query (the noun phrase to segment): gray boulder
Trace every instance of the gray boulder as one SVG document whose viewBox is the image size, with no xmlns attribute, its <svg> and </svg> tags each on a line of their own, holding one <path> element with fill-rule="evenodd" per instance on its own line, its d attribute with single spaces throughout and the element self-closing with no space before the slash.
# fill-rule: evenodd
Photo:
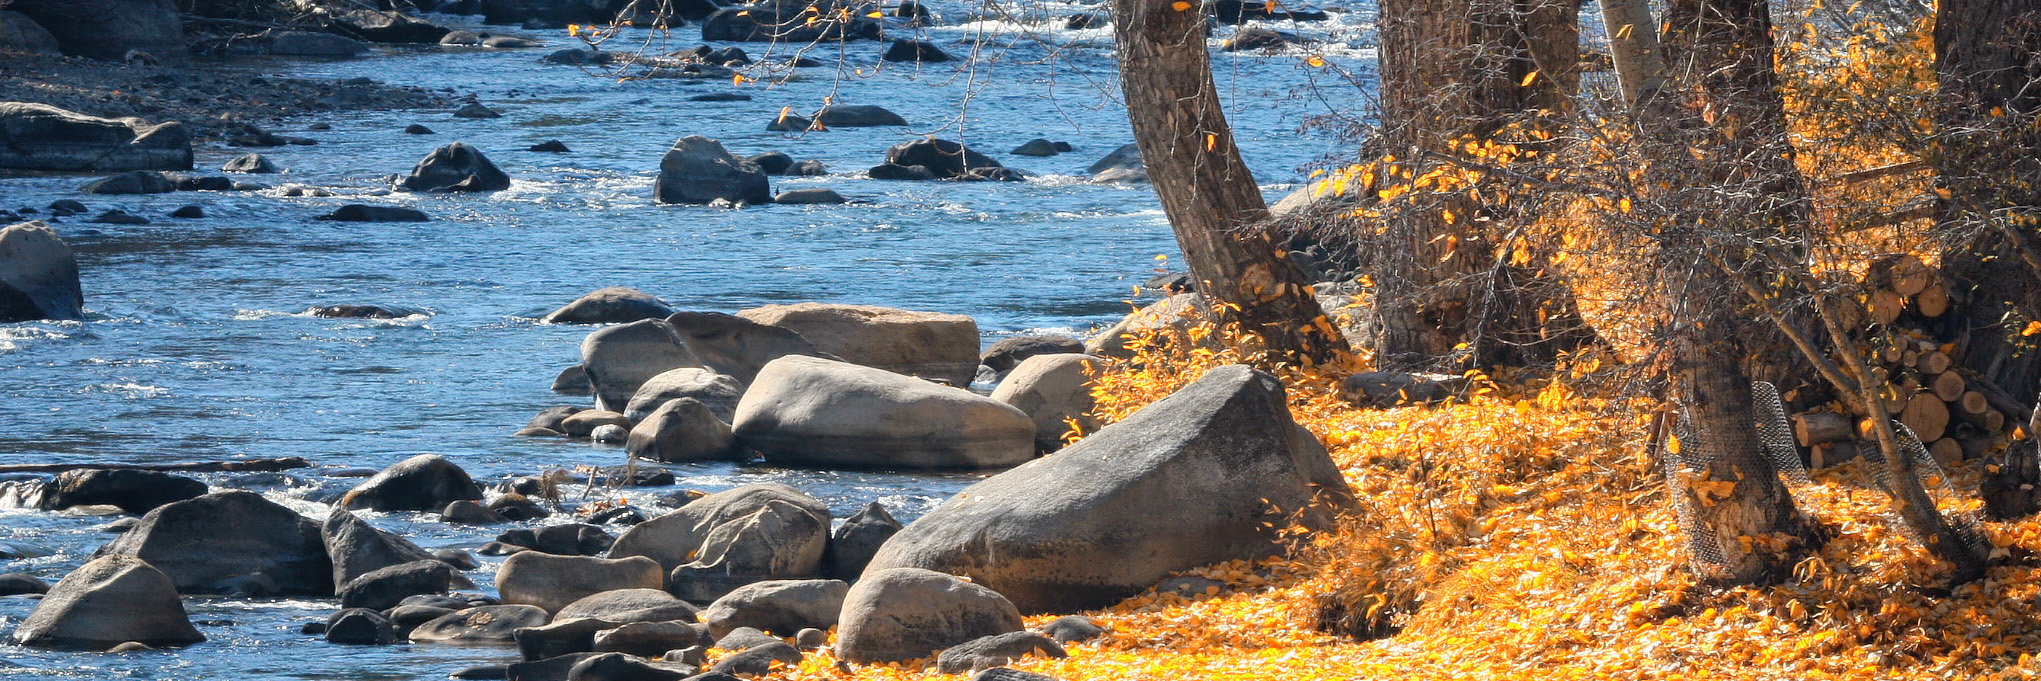
<svg viewBox="0 0 2041 681">
<path fill-rule="evenodd" d="M 576 556 L 561 556 L 535 551 L 525 551 L 509 556 L 498 571 L 495 582 L 504 603 L 535 605 L 553 613 L 587 596 L 613 590 L 639 588 L 659 589 L 664 586 L 664 575 L 658 563 L 643 557 L 611 559 Z"/>
<path fill-rule="evenodd" d="M 221 169 L 223 172 L 253 174 L 272 174 L 280 172 L 279 168 L 268 158 L 260 154 L 252 153 L 237 157 L 223 165 Z"/>
<path fill-rule="evenodd" d="M 545 610 L 534 606 L 513 604 L 476 607 L 449 613 L 424 623 L 411 630 L 408 639 L 414 642 L 473 645 L 507 645 L 515 643 L 515 633 L 517 629 L 544 626 L 552 620 Z"/>
<path fill-rule="evenodd" d="M 834 533 L 825 556 L 825 573 L 838 580 L 853 581 L 857 579 L 880 547 L 904 527 L 876 500 L 847 519 Z"/>
<path fill-rule="evenodd" d="M 816 115 L 814 120 L 832 128 L 897 126 L 906 126 L 910 124 L 902 117 L 884 107 L 873 105 L 831 105 L 823 108 Z"/>
<path fill-rule="evenodd" d="M 11 636 L 12 642 L 33 647 L 102 650 L 129 641 L 157 647 L 188 645 L 206 640 L 191 624 L 171 578 L 147 563 L 131 556 L 111 555 L 93 559 L 57 582 Z"/>
<path fill-rule="evenodd" d="M 1213 369 L 1202 379 L 1061 451 L 977 483 L 893 537 L 874 558 L 865 574 L 907 566 L 963 575 L 1006 596 L 1025 612 L 1065 612 L 1104 606 L 1144 590 L 1174 572 L 1230 560 L 1261 558 L 1282 550 L 1281 533 L 1294 517 L 1308 527 L 1323 527 L 1331 518 L 1321 503 L 1351 503 L 1351 493 L 1323 446 L 1291 418 L 1279 380 L 1247 367 L 1235 365 Z"/>
<path fill-rule="evenodd" d="M 407 598 L 414 596 L 443 594 L 457 588 L 471 588 L 475 585 L 452 566 L 435 558 L 384 567 L 359 576 L 337 589 L 337 595 L 344 608 L 367 608 L 380 611 L 396 607 Z"/>
<path fill-rule="evenodd" d="M 770 504 L 779 503 L 799 509 L 825 529 L 830 525 L 830 516 L 826 506 L 799 490 L 780 483 L 765 483 L 736 488 L 699 498 L 667 514 L 636 525 L 619 537 L 610 550 L 610 557 L 642 556 L 654 560 L 667 571 L 692 563 L 703 553 L 704 546 L 719 528 L 753 516 Z"/>
<path fill-rule="evenodd" d="M 794 331 L 821 352 L 852 363 L 925 378 L 960 387 L 967 386 L 975 376 L 979 360 L 979 329 L 969 316 L 871 306 L 812 303 L 771 305 L 739 311 L 739 318 Z"/>
<path fill-rule="evenodd" d="M 457 142 L 436 149 L 419 162 L 409 176 L 402 181 L 401 186 L 406 190 L 422 192 L 477 192 L 498 191 L 510 188 L 510 179 L 480 152 L 465 143 Z"/>
<path fill-rule="evenodd" d="M 1090 377 L 1103 362 L 1097 358 L 1081 354 L 1052 354 L 1030 357 L 1011 371 L 989 397 L 994 400 L 1011 405 L 1029 415 L 1036 427 L 1035 441 L 1039 452 L 1052 452 L 1062 448 L 1064 435 L 1070 430 L 1070 422 L 1075 421 L 1083 434 L 1099 429 L 1098 419 L 1091 414 L 1096 405 L 1091 392 Z"/>
<path fill-rule="evenodd" d="M 647 319 L 663 319 L 674 311 L 657 297 L 636 289 L 625 287 L 606 287 L 589 293 L 546 315 L 540 320 L 545 323 L 570 324 L 626 323 Z"/>
<path fill-rule="evenodd" d="M 676 567 L 669 576 L 667 590 L 684 599 L 697 602 L 708 602 L 720 598 L 739 586 L 766 580 L 818 577 L 828 538 L 829 524 L 827 514 L 818 516 L 805 506 L 772 499 L 752 513 L 718 525 L 706 535 L 693 561 Z"/>
<path fill-rule="evenodd" d="M 464 470 L 439 455 L 421 454 L 397 463 L 369 478 L 345 494 L 340 505 L 351 510 L 365 508 L 378 511 L 439 511 L 453 501 L 483 499 L 481 489 Z"/>
<path fill-rule="evenodd" d="M 807 188 L 786 191 L 774 198 L 776 203 L 791 205 L 808 205 L 839 204 L 848 203 L 847 199 L 834 190 L 826 188 Z"/>
<path fill-rule="evenodd" d="M 706 204 L 720 199 L 738 204 L 762 204 L 771 202 L 772 196 L 766 173 L 756 164 L 728 152 L 718 141 L 696 135 L 691 135 L 678 140 L 662 159 L 654 197 L 660 203 Z"/>
<path fill-rule="evenodd" d="M 82 319 L 83 296 L 75 254 L 55 231 L 42 222 L 26 222 L 12 225 L 0 230 L 0 324 L 43 319 L 71 320 Z"/>
<path fill-rule="evenodd" d="M 1127 144 L 1110 153 L 1086 169 L 1086 174 L 1091 175 L 1094 181 L 1109 183 L 1139 183 L 1148 181 L 1147 171 L 1137 144 Z"/>
<path fill-rule="evenodd" d="M 543 660 L 560 656 L 590 653 L 593 649 L 593 637 L 598 632 L 615 628 L 620 624 L 597 619 L 560 617 L 555 616 L 550 623 L 539 626 L 523 627 L 513 631 L 513 638 L 523 659 L 529 661 Z"/>
<path fill-rule="evenodd" d="M 321 596 L 333 594 L 332 569 L 321 537 L 319 525 L 292 510 L 250 491 L 230 490 L 167 504 L 144 514 L 138 525 L 101 547 L 94 556 L 124 555 L 139 558 L 169 576 L 180 593 L 242 593 L 250 595 L 299 594 Z"/>
<path fill-rule="evenodd" d="M 555 378 L 549 389 L 553 392 L 562 394 L 586 396 L 591 394 L 592 389 L 585 369 L 582 365 L 576 364 L 562 370 Z"/>
<path fill-rule="evenodd" d="M 60 54 L 60 47 L 55 37 L 29 17 L 18 12 L 8 11 L 0 11 L 0 52 L 11 52 L 40 55 L 53 55 Z"/>
<path fill-rule="evenodd" d="M 333 583 L 339 588 L 361 576 L 386 567 L 435 559 L 432 554 L 403 537 L 377 529 L 345 509 L 336 507 L 329 514 L 321 528 L 322 542 L 333 564 Z"/>
<path fill-rule="evenodd" d="M 596 430 L 605 426 L 626 427 L 631 426 L 631 420 L 622 413 L 600 409 L 594 409 L 577 412 L 563 419 L 560 424 L 560 429 L 566 436 L 581 438 L 592 437 Z"/>
<path fill-rule="evenodd" d="M 634 622 L 596 633 L 592 641 L 593 652 L 618 652 L 648 658 L 661 656 L 667 651 L 687 648 L 696 644 L 699 638 L 696 629 L 683 622 L 669 621 L 653 622 Z"/>
<path fill-rule="evenodd" d="M 1080 615 L 1065 615 L 1040 626 L 1039 632 L 1059 644 L 1065 644 L 1092 640 L 1105 634 L 1105 630 L 1093 620 Z"/>
<path fill-rule="evenodd" d="M 37 508 L 41 510 L 58 510 L 87 505 L 113 505 L 127 513 L 140 515 L 165 504 L 201 496 L 209 490 L 205 483 L 189 478 L 159 472 L 117 469 L 82 469 L 62 472 L 46 485 Z"/>
<path fill-rule="evenodd" d="M 666 402 L 631 429 L 625 443 L 627 455 L 632 458 L 670 462 L 742 459 L 744 451 L 737 446 L 731 426 L 716 415 L 710 407 L 690 396 Z"/>
<path fill-rule="evenodd" d="M 328 33 L 304 31 L 275 31 L 267 36 L 267 52 L 272 55 L 297 56 L 351 57 L 366 51 L 366 47 L 359 41 L 343 36 Z"/>
<path fill-rule="evenodd" d="M 677 368 L 703 366 L 697 356 L 671 332 L 668 323 L 662 320 L 643 320 L 597 330 L 585 338 L 581 346 L 582 362 L 599 409 L 620 412 L 626 408 L 631 398 L 645 382 L 658 375 Z"/>
<path fill-rule="evenodd" d="M 697 621 L 699 614 L 698 608 L 662 590 L 655 588 L 625 588 L 592 594 L 575 601 L 559 609 L 556 617 L 561 620 L 574 619 L 596 619 L 617 624 L 637 622 Z"/>
<path fill-rule="evenodd" d="M 763 453 L 768 462 L 809 466 L 920 469 L 981 469 L 1015 465 L 1034 457 L 1034 423 L 1019 409 L 972 393 L 883 370 L 813 357 L 788 356 L 767 365 L 740 401 L 733 427 L 740 442 Z"/>
<path fill-rule="evenodd" d="M 1004 338 L 996 342 L 981 354 L 980 363 L 1003 375 L 1030 357 L 1048 354 L 1080 353 L 1084 351 L 1083 341 L 1065 336 L 1049 335 L 1029 335 Z"/>
<path fill-rule="evenodd" d="M 569 670 L 565 681 L 677 681 L 692 676 L 693 668 L 670 667 L 650 662 L 638 656 L 612 652 L 594 654 L 579 661 Z"/>
<path fill-rule="evenodd" d="M 1005 665 L 1015 660 L 1030 656 L 1035 656 L 1055 659 L 1068 658 L 1068 653 L 1057 642 L 1035 632 L 1020 631 L 984 637 L 942 651 L 937 657 L 937 672 L 945 674 L 962 674 Z"/>
<path fill-rule="evenodd" d="M 12 0 L 6 8 L 30 17 L 54 37 L 64 54 L 107 60 L 122 60 L 130 50 L 140 50 L 159 55 L 174 55 L 183 51 L 185 42 L 178 7 L 172 0 Z"/>
<path fill-rule="evenodd" d="M 733 419 L 736 407 L 745 387 L 735 378 L 700 367 L 683 367 L 661 373 L 644 381 L 630 398 L 623 413 L 634 422 L 641 422 L 655 410 L 673 400 L 692 398 L 702 403 L 718 418 L 726 422 Z"/>
<path fill-rule="evenodd" d="M 114 119 L 93 117 L 47 105 L 30 103 L 0 103 L 0 169 L 70 171 L 189 170 L 193 164 L 190 132 L 183 124 L 173 121 L 151 125 L 138 119 Z"/>
<path fill-rule="evenodd" d="M 825 356 L 822 351 L 796 331 L 720 312 L 679 312 L 668 317 L 666 322 L 672 336 L 693 352 L 705 367 L 734 378 L 741 384 L 749 384 L 767 363 L 787 355 Z"/>
<path fill-rule="evenodd" d="M 711 603 L 702 614 L 712 636 L 720 638 L 740 627 L 750 627 L 782 636 L 792 636 L 804 629 L 812 628 L 826 630 L 836 625 L 849 585 L 844 581 L 832 579 L 771 580 L 741 586 Z"/>
<path fill-rule="evenodd" d="M 885 159 L 887 163 L 902 166 L 923 166 L 938 179 L 948 179 L 963 178 L 975 169 L 994 169 L 1003 167 L 1000 163 L 983 154 L 952 141 L 931 138 L 905 142 L 888 149 Z"/>
<path fill-rule="evenodd" d="M 848 592 L 840 618 L 836 654 L 843 661 L 861 664 L 893 662 L 929 657 L 934 652 L 985 637 L 1023 630 L 1021 616 L 1013 604 L 996 592 L 948 574 L 913 568 L 872 569 Z"/>
<path fill-rule="evenodd" d="M 326 623 L 324 637 L 330 643 L 349 645 L 387 645 L 396 643 L 401 640 L 394 622 L 379 612 L 364 608 L 349 608 L 335 613 Z"/>
<path fill-rule="evenodd" d="M 926 41 L 906 39 L 898 39 L 891 42 L 881 56 L 882 60 L 890 62 L 921 62 L 934 63 L 951 61 L 956 58 L 937 46 Z"/>
</svg>

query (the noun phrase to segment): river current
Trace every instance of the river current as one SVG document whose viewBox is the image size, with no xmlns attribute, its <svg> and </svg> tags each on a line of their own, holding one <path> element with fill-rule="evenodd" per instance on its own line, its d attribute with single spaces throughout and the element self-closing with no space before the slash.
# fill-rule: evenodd
<svg viewBox="0 0 2041 681">
<path fill-rule="evenodd" d="M 319 465 L 259 491 L 320 518 L 324 499 L 358 480 L 329 475 L 341 468 L 378 468 L 420 452 L 445 454 L 484 482 L 584 464 L 622 464 L 620 447 L 510 437 L 538 409 L 586 401 L 547 391 L 592 327 L 538 324 L 534 317 L 601 286 L 635 286 L 684 309 L 727 311 L 797 301 L 856 303 L 969 314 L 989 343 L 1021 333 L 1079 334 L 1124 315 L 1138 283 L 1181 260 L 1157 200 L 1147 185 L 1092 185 L 1082 170 L 1132 138 L 1117 92 L 1109 29 L 1064 30 L 1061 18 L 1087 8 L 1053 3 L 1000 8 L 998 19 L 972 20 L 977 6 L 932 2 L 944 25 L 910 31 L 977 62 L 881 66 L 875 42 L 827 47 L 808 54 L 832 65 L 740 84 L 657 79 L 622 81 L 538 60 L 546 51 L 580 44 L 562 32 L 479 27 L 471 17 L 430 16 L 443 24 L 537 37 L 547 46 L 526 51 L 388 47 L 349 61 L 253 59 L 221 65 L 257 77 L 357 78 L 471 93 L 504 117 L 460 120 L 445 110 L 357 112 L 291 118 L 274 132 L 317 139 L 318 145 L 260 149 L 288 173 L 239 177 L 279 189 L 108 197 L 77 194 L 84 177 L 0 178 L 0 208 L 41 207 L 63 198 L 149 217 L 148 226 L 87 225 L 80 216 L 52 224 L 79 254 L 89 321 L 0 325 L 0 459 L 10 462 L 169 462 L 301 455 Z M 438 679 L 463 666 L 506 661 L 515 651 L 426 645 L 342 648 L 296 631 L 335 609 L 334 601 L 189 599 L 186 605 L 210 641 L 184 650 L 115 655 L 60 653 L 0 645 L 0 677 L 108 679 Z M 1299 129 L 1312 116 L 1364 108 L 1365 93 L 1306 60 L 1310 54 L 1363 74 L 1373 69 L 1364 15 L 1358 10 L 1323 23 L 1271 25 L 1330 43 L 1276 54 L 1218 52 L 1231 27 L 1214 32 L 1214 67 L 1240 147 L 1272 202 L 1304 180 L 1313 162 L 1341 148 L 1328 132 Z M 655 205 L 650 197 L 661 153 L 689 133 L 716 138 L 740 156 L 775 150 L 828 165 L 829 177 L 774 178 L 774 191 L 827 186 L 855 200 L 852 204 L 734 209 Z M 671 466 L 683 487 L 711 491 L 762 481 L 786 482 L 817 496 L 841 517 L 876 499 L 906 522 L 982 476 L 813 471 L 703 463 Z M 860 177 L 890 146 L 928 134 L 961 141 L 1033 176 L 1021 183 L 887 182 Z M 32 573 L 54 583 L 111 536 L 91 529 L 112 517 L 0 510 L 0 541 L 47 550 L 50 555 L 0 562 L 0 571 Z M 511 190 L 485 195 L 388 194 L 389 182 L 434 148 L 457 140 L 478 147 L 515 180 Z M 829 96 L 844 104 L 883 104 L 913 125 L 793 134 L 764 130 L 783 108 L 812 113 Z M 424 514 L 363 514 L 431 548 L 477 548 L 504 528 L 445 525 Z M 312 220 L 345 202 L 418 207 L 434 218 L 426 223 L 343 223 Z M 372 302 L 421 308 L 430 315 L 387 321 L 310 318 L 308 306 Z M 664 36 L 630 30 L 605 47 L 646 42 L 659 53 L 700 44 L 693 25 Z M 1072 143 L 1075 152 L 1041 159 L 1004 153 L 1035 137 Z M 0 631 L 10 630 L 35 607 L 32 598 L 0 598 Z M 248 150 L 210 145 L 197 151 L 201 174 Z M 339 197 L 284 197 L 285 185 L 327 188 Z M 526 146 L 557 138 L 574 153 L 528 153 Z M 741 91 L 751 101 L 697 102 L 690 96 Z M 187 203 L 203 207 L 205 220 L 164 217 Z M 498 558 L 470 575 L 486 588 Z M 400 134 L 415 122 L 437 135 Z M 236 484 L 232 475 L 208 475 L 213 485 Z M 766 46 L 740 44 L 757 59 Z"/>
</svg>

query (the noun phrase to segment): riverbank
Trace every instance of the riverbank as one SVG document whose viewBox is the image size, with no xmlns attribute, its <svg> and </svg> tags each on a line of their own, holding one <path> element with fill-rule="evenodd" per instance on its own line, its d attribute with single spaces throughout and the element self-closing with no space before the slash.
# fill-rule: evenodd
<svg viewBox="0 0 2041 681">
<path fill-rule="evenodd" d="M 0 101 L 41 103 L 100 117 L 139 117 L 152 123 L 174 120 L 184 122 L 198 138 L 216 140 L 247 132 L 247 126 L 270 127 L 289 117 L 309 117 L 328 112 L 408 109 L 450 106 L 454 92 L 384 84 L 366 78 L 316 79 L 268 76 L 250 68 L 245 62 L 191 60 L 173 64 L 131 63 L 76 57 L 11 53 L 0 59 Z"/>
</svg>

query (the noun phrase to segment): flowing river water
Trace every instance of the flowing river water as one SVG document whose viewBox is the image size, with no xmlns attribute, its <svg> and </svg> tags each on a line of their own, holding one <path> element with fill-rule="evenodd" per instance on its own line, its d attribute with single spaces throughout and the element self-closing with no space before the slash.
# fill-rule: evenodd
<svg viewBox="0 0 2041 681">
<path fill-rule="evenodd" d="M 540 408 L 584 402 L 547 391 L 592 327 L 538 324 L 533 317 L 598 287 L 624 284 L 656 294 L 680 309 L 732 311 L 775 302 L 842 302 L 970 314 L 989 343 L 1016 333 L 1081 333 L 1125 314 L 1135 286 L 1179 256 L 1158 202 L 1148 186 L 1089 184 L 1083 168 L 1132 139 L 1112 65 L 1110 29 L 1064 30 L 1061 18 L 1088 8 L 1054 3 L 1005 8 L 1002 20 L 970 21 L 971 5 L 931 2 L 947 23 L 917 32 L 955 54 L 980 53 L 976 63 L 879 64 L 880 43 L 862 42 L 809 53 L 833 66 L 753 83 L 619 80 L 538 62 L 548 50 L 578 45 L 562 31 L 513 31 L 547 43 L 536 51 L 387 47 L 348 61 L 253 59 L 217 65 L 256 77 L 356 78 L 472 93 L 504 117 L 463 120 L 437 109 L 293 117 L 275 132 L 316 138 L 320 144 L 261 150 L 289 172 L 245 180 L 328 188 L 340 197 L 286 197 L 280 190 L 107 197 L 77 194 L 82 177 L 0 178 L 0 208 L 39 207 L 61 198 L 150 217 L 152 225 L 53 224 L 79 254 L 89 321 L 0 325 L 0 457 L 9 462 L 168 462 L 300 455 L 319 465 L 284 478 L 204 475 L 212 485 L 252 487 L 317 518 L 325 500 L 358 480 L 330 475 L 342 468 L 378 468 L 420 452 L 444 454 L 484 481 L 624 459 L 619 447 L 509 436 Z M 296 631 L 335 609 L 334 600 L 193 598 L 186 605 L 210 641 L 184 650 L 114 655 L 47 652 L 0 644 L 0 677 L 112 679 L 435 679 L 466 665 L 504 662 L 514 650 L 421 645 L 344 648 Z M 1341 148 L 1329 133 L 1299 129 L 1310 117 L 1363 108 L 1365 92 L 1306 61 L 1314 53 L 1368 81 L 1373 59 L 1361 10 L 1321 23 L 1274 26 L 1331 42 L 1278 54 L 1217 52 L 1229 26 L 1214 33 L 1215 70 L 1241 148 L 1272 201 L 1296 186 L 1314 161 Z M 692 133 L 719 139 L 740 156 L 776 150 L 827 164 L 830 176 L 774 179 L 774 190 L 828 186 L 855 200 L 853 204 L 722 209 L 651 202 L 659 158 L 671 141 Z M 906 522 L 982 476 L 793 470 L 721 464 L 672 465 L 681 487 L 713 491 L 761 481 L 786 482 L 817 496 L 841 517 L 876 499 Z M 887 182 L 860 177 L 892 145 L 929 133 L 963 141 L 1034 177 L 1021 183 Z M 0 565 L 54 582 L 112 536 L 92 529 L 112 517 L 0 510 L 0 540 L 50 552 Z M 433 148 L 457 140 L 477 146 L 515 180 L 511 190 L 485 195 L 422 195 L 382 191 Z M 883 104 L 913 125 L 792 134 L 764 130 L 783 107 L 809 113 L 830 96 L 845 104 Z M 444 525 L 427 514 L 363 514 L 429 548 L 475 548 L 505 528 Z M 433 215 L 427 223 L 314 222 L 337 205 L 356 202 L 416 207 Z M 311 318 L 310 305 L 375 302 L 421 308 L 430 315 L 390 321 Z M 668 52 L 700 43 L 692 25 L 663 38 L 635 30 L 617 38 Z M 1076 152 L 1040 159 L 1004 153 L 1033 137 L 1071 142 Z M 0 598 L 0 631 L 10 630 L 35 607 L 32 598 Z M 202 173 L 248 150 L 210 145 L 197 152 Z M 750 102 L 690 102 L 695 94 L 749 93 Z M 572 154 L 527 153 L 526 146 L 557 138 Z M 162 217 L 186 203 L 204 207 L 201 221 Z M 471 18 L 432 15 L 435 21 L 482 30 Z M 486 588 L 498 558 L 470 575 Z M 415 122 L 439 134 L 399 134 Z"/>
</svg>

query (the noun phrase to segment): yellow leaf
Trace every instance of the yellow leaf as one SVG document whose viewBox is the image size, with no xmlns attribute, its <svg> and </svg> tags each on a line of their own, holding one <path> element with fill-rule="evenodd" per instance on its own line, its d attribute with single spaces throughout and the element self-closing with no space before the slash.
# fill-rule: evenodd
<svg viewBox="0 0 2041 681">
<path fill-rule="evenodd" d="M 1631 212 L 1632 208 L 1632 201 L 1627 197 L 1621 199 L 1618 204 L 1620 211 L 1627 214 Z"/>
<path fill-rule="evenodd" d="M 1178 0 L 1171 5 L 1172 9 L 1178 12 L 1183 12 L 1187 11 L 1192 7 L 1191 3 L 1184 0 Z"/>
<path fill-rule="evenodd" d="M 869 18 L 876 19 L 880 19 L 884 17 L 883 13 L 878 11 L 874 11 L 865 15 Z"/>
<path fill-rule="evenodd" d="M 1209 132 L 1206 136 L 1206 142 L 1205 147 L 1207 151 L 1211 151 L 1215 149 L 1217 140 L 1216 135 Z"/>
<path fill-rule="evenodd" d="M 578 36 L 580 32 L 581 26 L 577 24 L 569 24 L 567 29 L 570 36 Z"/>
<path fill-rule="evenodd" d="M 1520 84 L 1520 87 L 1528 87 L 1533 83 L 1539 73 L 1534 70 L 1526 75 Z"/>
<path fill-rule="evenodd" d="M 733 85 L 742 85 L 745 80 L 744 76 L 740 74 L 735 74 L 737 75 L 733 75 Z"/>
<path fill-rule="evenodd" d="M 1159 254 L 1153 257 L 1158 261 L 1164 261 L 1168 260 L 1169 255 L 1163 254 Z"/>
<path fill-rule="evenodd" d="M 2041 332 L 2041 321 L 2034 321 L 2036 322 L 2031 322 L 2022 330 L 2021 335 L 2023 336 L 2031 336 Z"/>
<path fill-rule="evenodd" d="M 1307 58 L 1306 63 L 1310 66 L 1316 68 L 1323 68 L 1326 64 L 1322 57 L 1314 55 Z"/>
</svg>

